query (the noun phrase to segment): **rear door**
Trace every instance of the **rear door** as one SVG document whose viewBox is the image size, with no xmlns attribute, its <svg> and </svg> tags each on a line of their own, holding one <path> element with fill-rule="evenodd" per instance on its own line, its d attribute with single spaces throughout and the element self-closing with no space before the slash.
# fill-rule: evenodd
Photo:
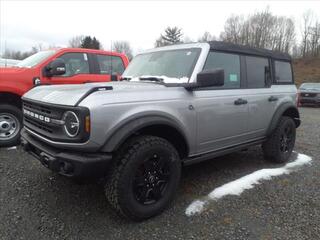
<svg viewBox="0 0 320 240">
<path fill-rule="evenodd" d="M 93 70 L 94 80 L 97 81 L 111 81 L 111 75 L 116 75 L 119 79 L 125 69 L 125 65 L 121 57 L 117 56 L 113 56 L 104 54 L 89 54 L 92 58 L 94 64 L 93 65 Z"/>
<path fill-rule="evenodd" d="M 195 101 L 195 109 L 197 113 L 197 137 L 198 153 L 202 153 L 216 150 L 238 144 L 247 141 L 247 136 L 246 135 L 248 127 L 248 105 L 246 99 L 243 98 L 244 89 L 242 89 L 242 79 L 243 77 L 241 73 L 242 63 L 242 57 L 236 54 L 211 51 L 209 54 L 203 70 L 220 68 L 224 69 L 225 75 L 225 84 L 221 87 L 196 89 L 193 93 Z"/>
<path fill-rule="evenodd" d="M 246 83 L 248 104 L 249 115 L 248 122 L 248 130 L 249 136 L 253 139 L 263 137 L 270 123 L 276 109 L 277 103 L 280 97 L 280 93 L 279 93 L 272 87 L 272 67 L 270 58 L 255 56 L 245 56 L 246 70 Z"/>
</svg>

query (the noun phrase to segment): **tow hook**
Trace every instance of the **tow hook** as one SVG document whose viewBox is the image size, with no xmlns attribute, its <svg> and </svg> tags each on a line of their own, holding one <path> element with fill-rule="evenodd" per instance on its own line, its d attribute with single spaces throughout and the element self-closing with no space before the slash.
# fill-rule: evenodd
<svg viewBox="0 0 320 240">
<path fill-rule="evenodd" d="M 42 164 L 50 169 L 52 169 L 54 171 L 58 171 L 60 170 L 60 166 L 59 161 L 55 158 L 43 152 L 41 152 L 40 155 L 40 160 Z"/>
</svg>

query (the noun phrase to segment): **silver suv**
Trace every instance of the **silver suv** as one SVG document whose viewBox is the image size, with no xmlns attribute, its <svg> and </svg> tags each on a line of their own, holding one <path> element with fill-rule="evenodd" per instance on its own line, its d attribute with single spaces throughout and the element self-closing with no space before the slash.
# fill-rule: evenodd
<svg viewBox="0 0 320 240">
<path fill-rule="evenodd" d="M 121 214 L 134 220 L 141 220 L 149 218 L 163 211 L 172 200 L 179 184 L 181 167 L 247 148 L 254 145 L 261 145 L 266 159 L 278 163 L 286 162 L 294 148 L 296 129 L 300 124 L 299 115 L 296 105 L 297 90 L 294 84 L 290 56 L 280 53 L 219 42 L 174 45 L 150 50 L 136 56 L 124 73 L 122 80 L 118 82 L 77 85 L 42 86 L 34 88 L 23 96 L 24 128 L 22 132 L 22 143 L 24 149 L 40 160 L 44 166 L 65 176 L 79 178 L 91 176 L 105 179 L 105 193 L 110 204 Z"/>
</svg>

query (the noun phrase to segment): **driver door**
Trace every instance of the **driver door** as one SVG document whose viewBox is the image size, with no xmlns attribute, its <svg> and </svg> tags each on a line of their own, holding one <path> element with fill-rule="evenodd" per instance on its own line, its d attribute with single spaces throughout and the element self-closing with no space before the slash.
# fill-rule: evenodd
<svg viewBox="0 0 320 240">
<path fill-rule="evenodd" d="M 90 70 L 88 58 L 88 54 L 84 53 L 70 52 L 71 53 L 66 53 L 60 56 L 59 58 L 63 59 L 65 63 L 66 67 L 66 72 L 64 75 L 48 77 L 44 77 L 46 81 L 47 82 L 51 84 L 79 84 L 83 83 L 90 82 L 92 77 L 90 73 Z"/>
<path fill-rule="evenodd" d="M 217 52 L 212 51 L 209 54 L 203 70 L 222 68 L 224 70 L 225 76 L 224 85 L 220 87 L 208 87 L 197 89 L 193 92 L 195 101 L 195 107 L 197 114 L 197 139 L 198 153 L 203 153 L 217 150 L 236 145 L 245 142 L 247 139 L 248 121 L 248 105 L 243 97 L 245 89 L 242 89 L 241 63 L 241 57 L 236 54 Z M 241 99 L 244 101 L 239 101 Z"/>
</svg>

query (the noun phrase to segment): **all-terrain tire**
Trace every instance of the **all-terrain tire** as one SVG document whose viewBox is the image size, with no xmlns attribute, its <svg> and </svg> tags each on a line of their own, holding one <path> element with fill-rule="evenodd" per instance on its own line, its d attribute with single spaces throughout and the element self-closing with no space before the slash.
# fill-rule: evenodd
<svg viewBox="0 0 320 240">
<path fill-rule="evenodd" d="M 106 180 L 105 187 L 105 193 L 108 201 L 115 210 L 121 215 L 132 220 L 137 221 L 145 220 L 162 212 L 170 203 L 173 199 L 180 181 L 181 171 L 181 163 L 176 149 L 166 140 L 162 138 L 153 136 L 139 136 L 130 140 L 119 149 L 113 168 Z M 147 171 L 144 165 L 149 162 L 148 158 L 152 155 L 161 157 L 161 163 L 163 160 L 170 171 L 167 184 L 160 198 L 152 204 L 146 204 L 139 202 L 135 194 L 134 185 L 137 173 Z M 147 176 L 146 178 L 141 181 L 147 181 Z M 156 159 L 155 162 L 156 167 Z"/>
<path fill-rule="evenodd" d="M 14 146 L 19 144 L 20 140 L 20 133 L 22 126 L 22 111 L 17 107 L 13 105 L 5 104 L 0 104 L 0 124 L 2 124 L 0 127 L 0 147 L 9 147 Z M 8 131 L 5 131 L 8 124 L 6 123 L 9 123 Z M 9 128 L 13 129 L 12 130 L 11 132 Z"/>
<path fill-rule="evenodd" d="M 263 154 L 264 152 L 264 158 L 269 161 L 276 163 L 284 163 L 288 161 L 293 150 L 295 142 L 296 134 L 296 126 L 294 120 L 291 118 L 286 116 L 282 116 L 275 130 L 269 137 L 266 142 L 262 143 Z"/>
</svg>

